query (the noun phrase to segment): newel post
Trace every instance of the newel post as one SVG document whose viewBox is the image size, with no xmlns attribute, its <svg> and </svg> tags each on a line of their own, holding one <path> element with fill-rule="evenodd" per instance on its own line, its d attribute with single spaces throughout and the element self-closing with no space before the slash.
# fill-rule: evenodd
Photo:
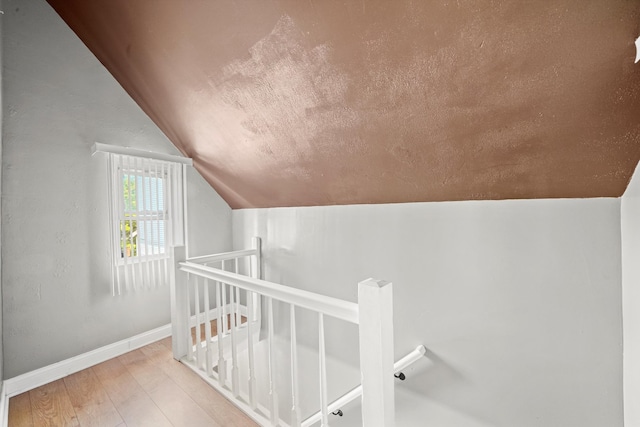
<svg viewBox="0 0 640 427">
<path fill-rule="evenodd" d="M 185 246 L 171 247 L 171 253 L 170 264 L 173 270 L 170 276 L 171 327 L 172 331 L 172 344 L 173 358 L 179 360 L 187 355 L 187 346 L 189 326 L 189 309 L 188 305 L 189 301 L 186 274 L 178 269 L 178 263 L 183 262 L 186 258 Z"/>
<path fill-rule="evenodd" d="M 360 342 L 360 365 L 362 381 L 362 413 L 363 425 L 369 427 L 395 427 L 394 376 L 393 301 L 392 283 L 370 279 L 359 283 L 358 294 Z"/>
</svg>

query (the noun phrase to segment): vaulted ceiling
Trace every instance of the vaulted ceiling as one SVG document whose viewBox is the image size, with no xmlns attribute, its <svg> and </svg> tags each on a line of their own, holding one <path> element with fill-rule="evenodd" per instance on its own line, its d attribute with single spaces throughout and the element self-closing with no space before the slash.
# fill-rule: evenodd
<svg viewBox="0 0 640 427">
<path fill-rule="evenodd" d="M 160 0 L 48 0 L 51 5 L 182 153 L 193 158 L 195 167 L 233 208 L 514 198 L 613 197 L 622 195 L 640 157 L 640 64 L 634 64 L 634 39 L 640 35 L 640 0 L 487 1 L 356 0 L 245 0 L 194 1 Z"/>
</svg>

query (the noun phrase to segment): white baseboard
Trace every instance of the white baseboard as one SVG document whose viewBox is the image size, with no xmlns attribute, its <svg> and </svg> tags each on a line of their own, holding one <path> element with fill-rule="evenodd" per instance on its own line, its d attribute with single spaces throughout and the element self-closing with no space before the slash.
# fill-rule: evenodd
<svg viewBox="0 0 640 427">
<path fill-rule="evenodd" d="M 167 337 L 171 335 L 171 325 L 169 324 L 91 351 L 53 364 L 6 380 L 3 384 L 1 398 L 8 398 L 33 389 L 108 360 Z M 5 420 L 8 414 L 4 413 Z"/>
</svg>

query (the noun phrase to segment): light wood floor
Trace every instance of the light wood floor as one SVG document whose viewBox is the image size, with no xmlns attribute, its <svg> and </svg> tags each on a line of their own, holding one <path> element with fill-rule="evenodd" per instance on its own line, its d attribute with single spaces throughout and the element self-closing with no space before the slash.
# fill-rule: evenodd
<svg viewBox="0 0 640 427">
<path fill-rule="evenodd" d="M 71 426 L 122 427 L 127 426 L 162 427 L 166 426 L 253 427 L 257 425 L 228 401 L 209 386 L 188 368 L 173 359 L 171 353 L 171 340 L 167 338 L 33 390 L 11 398 L 9 402 L 9 426 Z"/>
</svg>

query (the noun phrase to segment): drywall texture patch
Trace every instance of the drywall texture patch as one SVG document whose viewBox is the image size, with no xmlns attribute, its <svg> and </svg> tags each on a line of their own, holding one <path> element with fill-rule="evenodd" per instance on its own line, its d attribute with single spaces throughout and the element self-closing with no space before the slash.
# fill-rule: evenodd
<svg viewBox="0 0 640 427">
<path fill-rule="evenodd" d="M 566 200 L 485 201 L 235 210 L 233 216 L 235 248 L 249 247 L 251 236 L 262 236 L 266 279 L 356 302 L 358 282 L 370 277 L 394 282 L 395 357 L 396 361 L 422 343 L 428 348 L 427 357 L 406 372 L 408 379 L 397 387 L 413 394 L 413 426 L 579 426 L 583 427 L 622 426 L 622 344 L 620 238 L 620 199 Z M 328 353 L 355 367 L 359 366 L 357 328 L 335 321 L 327 323 Z M 317 347 L 317 320 L 300 309 L 296 317 L 299 342 Z M 287 338 L 288 315 L 286 306 L 274 323 L 280 327 L 278 334 Z M 305 376 L 301 388 L 318 380 L 313 375 Z M 329 380 L 340 385 L 342 379 L 330 371 Z M 333 396 L 350 390 L 346 386 Z"/>
<path fill-rule="evenodd" d="M 79 0 L 49 0 L 56 10 L 180 150 L 193 156 L 197 169 L 233 208 L 509 198 L 577 198 L 621 195 L 640 156 L 640 67 L 632 63 L 640 16 L 640 3 L 623 0 L 586 2 L 563 0 L 552 3 L 511 0 L 468 2 L 395 0 L 369 0 L 362 2 L 238 1 L 196 2 L 177 10 L 172 1 L 90 2 Z"/>
<path fill-rule="evenodd" d="M 90 155 L 91 144 L 97 141 L 176 155 L 175 148 L 123 90 L 44 0 L 20 1 L 5 0 L 2 33 L 4 53 L 4 131 L 2 167 L 2 266 L 4 362 L 6 378 L 12 377 L 117 341 L 168 323 L 170 319 L 168 288 L 113 297 L 110 290 L 109 252 L 106 183 L 106 159 L 104 154 Z M 201 227 L 195 236 L 190 232 L 196 250 L 224 251 L 230 248 L 230 208 L 191 170 L 189 179 L 189 219 L 202 224 L 205 218 L 220 221 L 210 227 Z"/>
</svg>

